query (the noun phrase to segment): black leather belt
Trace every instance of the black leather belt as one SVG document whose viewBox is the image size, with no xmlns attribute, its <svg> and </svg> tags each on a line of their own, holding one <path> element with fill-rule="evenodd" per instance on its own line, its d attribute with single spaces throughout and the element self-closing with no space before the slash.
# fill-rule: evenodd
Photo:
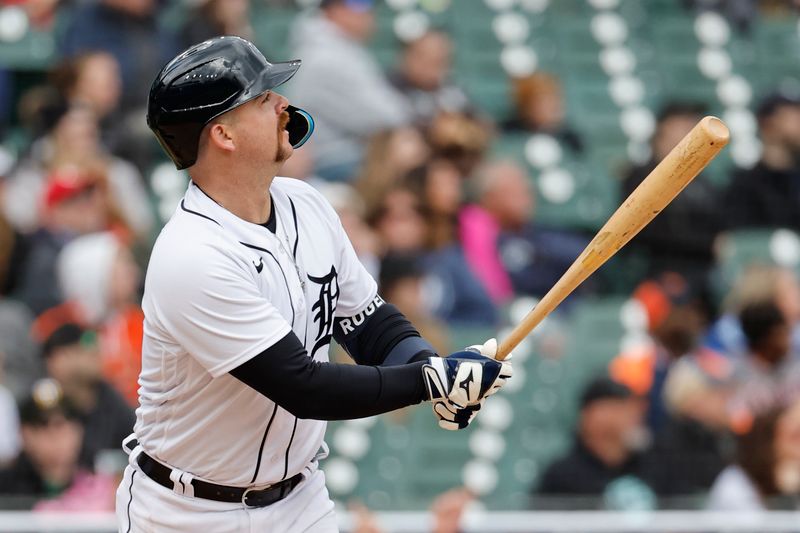
<svg viewBox="0 0 800 533">
<path fill-rule="evenodd" d="M 304 477 L 301 473 L 263 489 L 255 489 L 220 485 L 196 479 L 192 479 L 191 483 L 193 487 L 195 497 L 217 501 L 235 503 L 240 502 L 249 507 L 266 507 L 288 496 Z M 138 466 L 149 478 L 168 489 L 173 490 L 174 484 L 170 477 L 172 469 L 151 458 L 146 453 L 142 452 L 137 459 Z"/>
</svg>

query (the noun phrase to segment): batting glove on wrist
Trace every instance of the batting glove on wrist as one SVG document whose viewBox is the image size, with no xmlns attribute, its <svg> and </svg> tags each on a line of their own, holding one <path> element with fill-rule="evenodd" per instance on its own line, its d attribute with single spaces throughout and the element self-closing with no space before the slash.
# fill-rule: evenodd
<svg viewBox="0 0 800 533">
<path fill-rule="evenodd" d="M 429 400 L 434 402 L 447 401 L 455 408 L 460 409 L 476 405 L 482 400 L 498 391 L 513 374 L 513 370 L 509 362 L 495 360 L 493 357 L 497 349 L 496 340 L 490 339 L 484 345 L 470 348 L 465 351 L 457 352 L 445 358 L 431 357 L 423 367 L 423 374 Z M 482 354 L 491 354 L 491 358 Z"/>
</svg>

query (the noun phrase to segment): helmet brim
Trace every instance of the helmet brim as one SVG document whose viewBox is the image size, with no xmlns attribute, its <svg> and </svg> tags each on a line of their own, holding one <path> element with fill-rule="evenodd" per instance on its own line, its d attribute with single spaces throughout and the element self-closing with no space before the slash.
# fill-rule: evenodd
<svg viewBox="0 0 800 533">
<path fill-rule="evenodd" d="M 301 60 L 293 60 L 279 63 L 274 63 L 261 74 L 253 83 L 250 88 L 250 98 L 254 98 L 287 82 L 295 75 L 301 64 Z"/>
</svg>

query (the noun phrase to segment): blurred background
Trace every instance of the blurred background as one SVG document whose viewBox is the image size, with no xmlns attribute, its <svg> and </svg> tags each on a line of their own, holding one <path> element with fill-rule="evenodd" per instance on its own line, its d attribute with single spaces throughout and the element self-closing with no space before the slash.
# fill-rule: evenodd
<svg viewBox="0 0 800 533">
<path fill-rule="evenodd" d="M 0 0 L 0 509 L 0 531 L 112 531 L 114 489 L 127 459 L 119 449 L 134 420 L 142 331 L 141 290 L 150 247 L 182 196 L 190 178 L 167 161 L 143 120 L 150 81 L 166 61 L 193 43 L 224 33 L 249 38 L 273 61 L 301 58 L 304 66 L 281 92 L 317 119 L 315 136 L 286 163 L 282 174 L 313 183 L 337 209 L 360 258 L 379 283 L 382 296 L 396 304 L 443 354 L 505 333 L 551 287 L 618 205 L 703 115 L 716 114 L 731 128 L 732 143 L 656 220 L 585 284 L 515 350 L 515 376 L 502 394 L 492 398 L 469 430 L 442 432 L 425 406 L 375 418 L 329 424 L 330 457 L 322 464 L 346 531 L 800 531 L 800 338 L 800 3 L 793 0 L 322 0 L 165 0 Z M 36 522 L 52 512 L 101 513 L 78 519 Z M 728 511 L 772 511 L 745 523 L 729 518 Z"/>
</svg>

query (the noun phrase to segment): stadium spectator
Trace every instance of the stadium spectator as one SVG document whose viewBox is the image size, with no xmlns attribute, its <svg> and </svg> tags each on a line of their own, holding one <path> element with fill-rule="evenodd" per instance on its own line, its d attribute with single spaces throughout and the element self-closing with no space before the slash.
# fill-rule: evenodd
<svg viewBox="0 0 800 533">
<path fill-rule="evenodd" d="M 84 106 L 90 109 L 101 124 L 118 109 L 122 90 L 119 66 L 114 56 L 106 52 L 95 51 L 85 53 L 66 59 L 55 67 L 51 73 L 52 82 L 54 86 L 69 105 L 76 107 Z"/>
<path fill-rule="evenodd" d="M 785 316 L 792 330 L 791 342 L 792 346 L 791 351 L 793 355 L 800 355 L 800 283 L 795 272 L 787 268 L 766 265 L 754 264 L 744 270 L 736 280 L 733 287 L 723 303 L 723 314 L 713 323 L 704 336 L 703 345 L 708 348 L 734 360 L 744 357 L 748 350 L 747 342 L 739 320 L 739 314 L 746 305 L 768 302 L 774 302 Z"/>
<path fill-rule="evenodd" d="M 415 193 L 405 186 L 398 186 L 388 191 L 369 218 L 368 221 L 377 233 L 384 253 L 399 252 L 419 252 L 424 249 L 426 242 L 427 226 L 423 214 L 420 200 Z"/>
<path fill-rule="evenodd" d="M 401 183 L 404 176 L 414 169 L 424 164 L 430 156 L 430 149 L 420 131 L 412 127 L 400 127 L 379 132 L 370 137 L 361 170 L 354 184 L 364 201 L 368 216 L 372 216 L 383 201 L 386 194 Z"/>
<path fill-rule="evenodd" d="M 734 463 L 721 472 L 710 491 L 707 508 L 717 511 L 761 511 L 774 508 L 796 510 L 800 491 L 800 402 L 788 408 L 777 408 L 756 417 L 748 430 L 738 436 Z"/>
<path fill-rule="evenodd" d="M 791 332 L 787 319 L 775 303 L 771 302 L 749 304 L 741 310 L 739 318 L 748 346 L 748 356 L 737 361 L 736 370 L 737 387 L 730 406 L 732 421 L 734 429 L 740 429 L 748 426 L 753 417 L 779 405 L 786 405 L 800 399 L 800 363 L 790 355 L 791 347 Z"/>
<path fill-rule="evenodd" d="M 457 167 L 462 176 L 470 176 L 484 159 L 487 153 L 494 133 L 492 124 L 476 116 L 462 113 L 442 112 L 435 116 L 426 130 L 427 138 L 432 150 L 434 157 L 447 160 Z"/>
<path fill-rule="evenodd" d="M 44 342 L 42 352 L 47 374 L 57 382 L 84 427 L 78 463 L 87 470 L 94 470 L 99 453 L 108 450 L 120 451 L 120 443 L 131 433 L 135 419 L 133 411 L 119 394 L 102 377 L 102 360 L 95 332 L 86 330 L 75 324 L 64 324 L 54 331 Z"/>
<path fill-rule="evenodd" d="M 414 122 L 423 125 L 429 123 L 439 112 L 462 113 L 473 111 L 468 98 L 464 91 L 450 80 L 453 44 L 448 34 L 439 30 L 430 30 L 405 45 L 397 68 L 390 76 L 390 81 L 399 92 L 404 95 L 409 104 Z"/>
<path fill-rule="evenodd" d="M 56 266 L 56 277 L 65 301 L 63 305 L 50 309 L 37 319 L 34 329 L 38 338 L 43 339 L 63 323 L 74 322 L 98 331 L 104 376 L 133 407 L 137 404 L 138 377 L 141 367 L 141 353 L 143 312 L 139 306 L 141 273 L 128 248 L 113 234 L 104 232 L 78 238 L 65 247 L 58 258 Z"/>
<path fill-rule="evenodd" d="M 122 82 L 119 66 L 114 56 L 107 52 L 99 51 L 90 51 L 66 59 L 54 67 L 50 77 L 53 85 L 70 107 L 85 107 L 91 110 L 96 117 L 103 146 L 113 153 L 124 152 L 126 143 L 130 142 L 130 133 L 120 106 L 122 91 Z"/>
<path fill-rule="evenodd" d="M 108 155 L 100 144 L 97 120 L 93 112 L 85 106 L 71 106 L 66 102 L 57 99 L 45 102 L 39 113 L 45 134 L 31 145 L 29 152 L 9 175 L 4 185 L 3 208 L 6 216 L 15 228 L 24 233 L 34 232 L 41 223 L 41 209 L 48 206 L 42 200 L 48 181 L 48 175 L 54 171 L 72 167 L 89 170 L 96 175 L 103 175 L 108 187 L 108 194 L 115 204 L 124 222 L 139 239 L 148 240 L 154 225 L 154 217 L 141 176 L 133 165 L 119 158 Z"/>
<path fill-rule="evenodd" d="M 460 215 L 460 237 L 468 262 L 496 303 L 505 303 L 514 293 L 542 297 L 562 275 L 589 242 L 585 238 L 564 230 L 542 228 L 533 223 L 535 198 L 530 179 L 523 168 L 511 161 L 496 161 L 485 164 L 476 171 L 473 181 L 477 203 L 464 208 Z M 585 292 L 591 284 L 584 284 L 579 292 Z"/>
<path fill-rule="evenodd" d="M 457 168 L 448 160 L 440 158 L 414 170 L 406 178 L 407 183 L 421 201 L 421 209 L 426 225 L 426 234 L 424 268 L 427 274 L 428 294 L 436 316 L 449 324 L 474 325 L 495 325 L 497 320 L 497 309 L 486 291 L 465 260 L 463 248 L 458 240 L 458 214 L 463 201 L 462 176 Z"/>
<path fill-rule="evenodd" d="M 641 479 L 642 448 L 646 445 L 644 425 L 644 402 L 625 386 L 605 377 L 600 377 L 589 383 L 582 394 L 574 444 L 570 452 L 547 467 L 535 491 L 539 496 L 594 496 L 601 497 L 608 502 L 614 502 L 616 491 L 636 486 L 636 493 L 645 501 L 652 500 L 652 493 Z"/>
<path fill-rule="evenodd" d="M 122 105 L 123 109 L 140 111 L 145 105 L 151 81 L 160 68 L 179 51 L 177 39 L 159 25 L 156 17 L 158 4 L 157 0 L 101 0 L 96 2 L 81 3 L 75 7 L 60 42 L 59 50 L 64 57 L 71 57 L 82 53 L 101 50 L 109 53 L 115 57 L 120 67 L 123 85 Z"/>
<path fill-rule="evenodd" d="M 146 100 L 152 79 L 162 66 L 179 51 L 180 41 L 165 24 L 160 24 L 157 18 L 159 8 L 162 3 L 158 0 L 98 0 L 90 2 L 80 2 L 73 8 L 65 28 L 60 33 L 59 51 L 62 57 L 67 58 L 90 52 L 102 51 L 112 55 L 119 66 L 122 84 L 122 93 L 119 107 L 120 113 L 113 119 L 116 125 L 114 138 L 107 138 L 111 152 L 133 163 L 139 173 L 145 173 L 154 163 L 154 147 L 151 134 L 144 121 Z"/>
<path fill-rule="evenodd" d="M 410 112 L 403 98 L 388 82 L 376 61 L 364 45 L 375 29 L 375 19 L 372 0 L 323 0 L 318 11 L 300 18 L 290 33 L 292 56 L 302 58 L 303 64 L 287 89 L 289 99 L 306 109 L 314 116 L 317 126 L 311 144 L 315 160 L 316 174 L 325 179 L 352 180 L 363 157 L 368 137 L 381 130 L 407 124 L 410 120 Z"/>
<path fill-rule="evenodd" d="M 43 226 L 27 238 L 27 250 L 22 260 L 22 274 L 16 286 L 12 288 L 11 295 L 26 304 L 35 315 L 62 303 L 62 295 L 55 276 L 56 259 L 62 248 L 75 237 L 109 228 L 114 213 L 106 200 L 104 177 L 68 168 L 56 171 L 48 177 L 42 201 L 43 209 Z"/>
<path fill-rule="evenodd" d="M 250 22 L 250 0 L 199 0 L 191 11 L 181 33 L 182 45 L 186 48 L 215 36 L 228 35 L 235 35 L 251 41 L 254 36 L 254 32 Z"/>
<path fill-rule="evenodd" d="M 686 282 L 679 274 L 663 274 L 657 279 L 643 281 L 633 293 L 633 297 L 643 308 L 647 317 L 647 337 L 634 344 L 630 344 L 609 363 L 609 373 L 616 380 L 624 384 L 637 394 L 648 399 L 647 424 L 651 431 L 657 434 L 667 422 L 667 412 L 663 396 L 663 389 L 669 370 L 678 359 L 696 352 L 699 337 L 705 324 L 702 311 L 693 299 Z M 698 354 L 704 361 L 715 354 Z"/>
<path fill-rule="evenodd" d="M 552 136 L 565 148 L 575 154 L 583 153 L 585 144 L 579 133 L 566 123 L 566 112 L 561 83 L 555 76 L 542 72 L 538 72 L 526 77 L 512 79 L 514 111 L 514 116 L 503 123 L 502 128 L 505 133 L 539 133 Z"/>
<path fill-rule="evenodd" d="M 397 306 L 403 314 L 413 321 L 416 327 L 439 353 L 448 353 L 451 349 L 446 329 L 430 312 L 425 296 L 425 272 L 422 266 L 422 258 L 419 254 L 411 253 L 390 253 L 383 258 L 380 265 L 379 292 L 385 300 Z"/>
<path fill-rule="evenodd" d="M 722 226 L 717 190 L 701 175 L 691 183 L 650 223 L 644 228 L 630 244 L 628 253 L 637 254 L 645 260 L 647 277 L 655 277 L 664 272 L 677 272 L 687 279 L 694 293 L 708 299 L 710 269 L 713 264 L 713 243 Z M 674 102 L 665 105 L 659 113 L 655 132 L 650 142 L 652 154 L 650 160 L 646 164 L 633 166 L 627 173 L 623 182 L 623 197 L 627 197 L 697 122 L 705 112 L 702 105 Z"/>
<path fill-rule="evenodd" d="M 781 227 L 800 231 L 800 211 L 796 208 L 800 200 L 800 124 L 800 97 L 776 92 L 765 97 L 758 106 L 756 112 L 763 149 L 760 161 L 753 168 L 740 170 L 733 175 L 723 203 L 726 207 L 728 228 Z"/>
<path fill-rule="evenodd" d="M 706 493 L 726 463 L 730 427 L 729 402 L 734 389 L 732 379 L 734 367 L 726 358 L 708 350 L 700 350 L 681 357 L 670 366 L 663 387 L 663 401 L 668 415 L 656 437 L 651 452 L 647 457 L 645 475 L 649 483 L 659 495 L 668 497 L 700 495 Z"/>
<path fill-rule="evenodd" d="M 22 451 L 11 466 L 0 471 L 0 495 L 40 498 L 54 497 L 60 495 L 81 477 L 78 462 L 83 430 L 77 413 L 63 396 L 57 384 L 51 380 L 41 380 L 36 383 L 29 396 L 20 406 Z M 25 507 L 30 507 L 33 502 L 27 500 L 18 502 Z"/>
</svg>

